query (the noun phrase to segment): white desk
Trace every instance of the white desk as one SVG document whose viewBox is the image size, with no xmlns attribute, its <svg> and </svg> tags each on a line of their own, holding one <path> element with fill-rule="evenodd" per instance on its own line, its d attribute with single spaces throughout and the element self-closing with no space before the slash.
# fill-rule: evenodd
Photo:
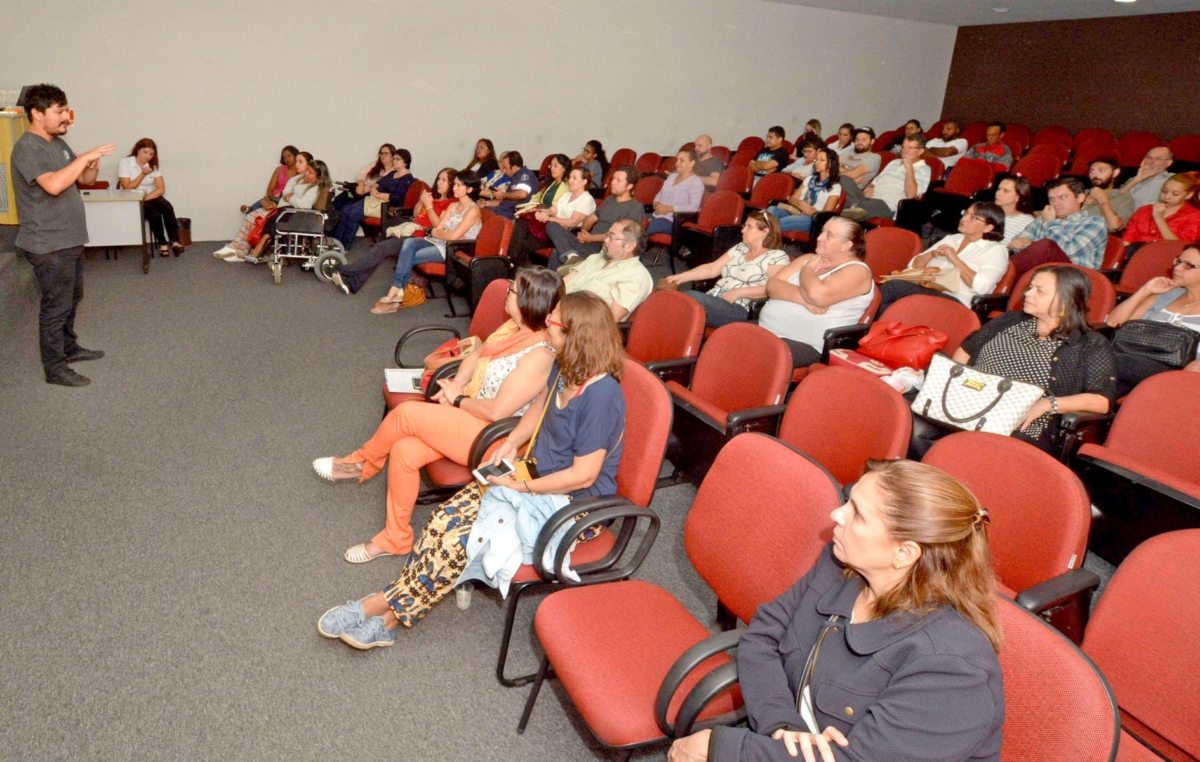
<svg viewBox="0 0 1200 762">
<path fill-rule="evenodd" d="M 145 234 L 143 203 L 143 192 L 136 190 L 101 189 L 81 191 L 85 209 L 89 246 L 100 247 L 141 246 L 143 250 L 143 271 L 148 272 L 150 252 Z"/>
</svg>

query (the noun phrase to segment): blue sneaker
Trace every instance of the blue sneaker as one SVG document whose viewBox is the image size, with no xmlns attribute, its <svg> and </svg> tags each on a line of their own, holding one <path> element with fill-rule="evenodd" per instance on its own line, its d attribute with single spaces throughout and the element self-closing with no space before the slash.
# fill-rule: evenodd
<svg viewBox="0 0 1200 762">
<path fill-rule="evenodd" d="M 327 638 L 339 638 L 343 633 L 360 626 L 366 621 L 366 618 L 361 601 L 349 601 L 344 605 L 334 607 L 320 617 L 317 627 L 319 634 Z"/>
<path fill-rule="evenodd" d="M 344 632 L 341 636 L 341 640 L 348 645 L 359 650 L 367 650 L 378 647 L 391 647 L 396 641 L 396 629 L 387 630 L 382 616 L 377 616 L 366 620 L 362 625 Z"/>
</svg>

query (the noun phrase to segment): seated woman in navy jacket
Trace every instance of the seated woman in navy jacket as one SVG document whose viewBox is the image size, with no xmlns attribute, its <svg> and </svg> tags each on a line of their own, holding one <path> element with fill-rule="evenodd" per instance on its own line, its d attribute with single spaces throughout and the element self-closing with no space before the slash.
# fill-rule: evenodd
<svg viewBox="0 0 1200 762">
<path fill-rule="evenodd" d="M 916 461 L 872 461 L 847 503 L 834 511 L 833 543 L 824 549 L 816 565 L 785 594 L 759 608 L 740 641 L 737 655 L 740 685 L 748 714 L 749 728 L 717 727 L 675 741 L 668 759 L 672 761 L 789 760 L 797 756 L 810 761 L 999 760 L 1005 712 L 1002 679 L 997 655 L 1002 639 L 994 607 L 995 585 L 987 534 L 988 514 L 965 487 L 945 473 Z"/>
</svg>

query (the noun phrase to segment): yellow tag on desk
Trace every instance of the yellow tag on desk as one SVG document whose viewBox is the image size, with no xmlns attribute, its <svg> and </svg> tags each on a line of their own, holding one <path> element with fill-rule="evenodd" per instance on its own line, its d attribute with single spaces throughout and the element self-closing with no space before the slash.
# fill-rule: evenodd
<svg viewBox="0 0 1200 762">
<path fill-rule="evenodd" d="M 975 379 L 964 379 L 963 386 L 970 388 L 976 391 L 983 391 L 986 387 L 986 383 Z"/>
</svg>

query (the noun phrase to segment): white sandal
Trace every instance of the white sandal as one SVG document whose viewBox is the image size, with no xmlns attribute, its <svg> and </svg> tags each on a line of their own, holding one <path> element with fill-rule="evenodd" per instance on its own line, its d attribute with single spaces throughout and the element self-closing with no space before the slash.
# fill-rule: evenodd
<svg viewBox="0 0 1200 762">
<path fill-rule="evenodd" d="M 362 472 L 362 463 L 348 464 L 339 464 L 342 465 L 351 465 L 357 468 L 356 479 L 346 478 L 334 478 L 334 471 L 338 464 L 334 464 L 334 457 L 322 457 L 314 460 L 312 464 L 315 473 L 323 479 L 327 481 L 335 483 L 350 482 L 361 478 Z"/>
<path fill-rule="evenodd" d="M 383 552 L 377 555 L 369 555 L 364 542 L 348 548 L 344 555 L 345 560 L 351 563 L 358 564 L 366 563 L 378 558 L 394 556 L 394 554 Z"/>
</svg>

